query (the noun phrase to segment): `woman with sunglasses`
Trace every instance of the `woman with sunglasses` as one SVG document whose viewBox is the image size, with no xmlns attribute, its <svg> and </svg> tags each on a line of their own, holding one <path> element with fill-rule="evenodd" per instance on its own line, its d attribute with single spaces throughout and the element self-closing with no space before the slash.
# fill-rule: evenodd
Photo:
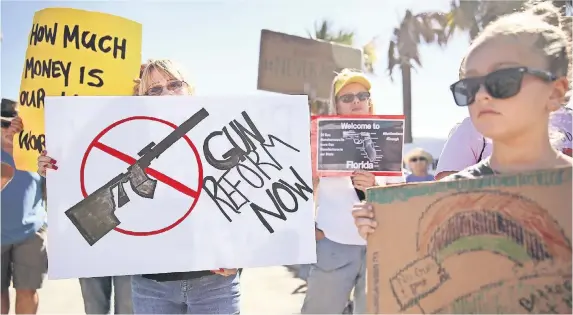
<svg viewBox="0 0 573 315">
<path fill-rule="evenodd" d="M 348 303 L 352 291 L 354 288 L 354 313 L 365 313 L 366 296 L 365 291 L 365 263 L 366 243 L 357 232 L 351 215 L 353 204 L 365 199 L 364 193 L 366 188 L 375 186 L 377 181 L 373 174 L 361 170 L 348 177 L 323 177 L 318 179 L 315 191 L 315 200 L 317 208 L 316 226 L 317 246 L 317 263 L 311 265 L 307 280 L 307 290 L 301 312 L 303 314 L 342 314 Z M 373 105 L 370 95 L 371 83 L 362 73 L 345 69 L 334 78 L 332 85 L 331 114 L 338 115 L 372 115 L 374 111 Z M 378 182 L 384 182 L 384 178 L 379 178 Z"/>
<path fill-rule="evenodd" d="M 451 88 L 456 104 L 463 106 L 468 106 L 470 118 L 477 131 L 492 141 L 492 154 L 478 163 L 442 180 L 450 180 L 562 167 L 572 167 L 573 159 L 562 152 L 554 148 L 549 130 L 550 113 L 561 109 L 570 90 L 569 81 L 571 66 L 570 42 L 568 37 L 558 25 L 559 18 L 557 9 L 549 2 L 542 2 L 525 11 L 505 16 L 488 25 L 473 42 L 465 59 L 462 64 L 461 80 L 453 84 Z M 376 225 L 372 204 L 356 204 L 353 214 L 360 235 L 365 238 L 375 229 Z"/>
<path fill-rule="evenodd" d="M 239 274 L 236 269 L 213 270 L 142 275 L 135 275 L 131 277 L 133 308 L 134 314 L 238 314 L 240 293 L 239 286 Z M 134 96 L 178 96 L 193 95 L 194 89 L 185 79 L 181 71 L 170 60 L 150 60 L 141 67 L 140 76 L 134 87 Z M 47 168 L 54 169 L 54 163 L 50 162 L 51 158 L 42 155 L 39 159 L 39 172 L 44 175 Z"/>
<path fill-rule="evenodd" d="M 404 162 L 408 167 L 411 173 L 406 176 L 406 182 L 416 182 L 433 181 L 435 177 L 428 173 L 428 168 L 432 163 L 433 159 L 431 154 L 420 148 L 416 148 L 407 153 L 404 158 Z"/>
</svg>

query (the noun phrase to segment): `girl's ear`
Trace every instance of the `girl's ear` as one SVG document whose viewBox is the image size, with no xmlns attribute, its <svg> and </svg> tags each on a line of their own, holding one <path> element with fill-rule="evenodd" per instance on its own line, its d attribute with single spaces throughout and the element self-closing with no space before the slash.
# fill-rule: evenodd
<svg viewBox="0 0 573 315">
<path fill-rule="evenodd" d="M 548 110 L 551 112 L 555 111 L 562 107 L 565 103 L 565 99 L 568 91 L 569 91 L 569 80 L 565 77 L 561 77 L 553 83 L 553 88 L 552 92 L 548 101 Z"/>
</svg>

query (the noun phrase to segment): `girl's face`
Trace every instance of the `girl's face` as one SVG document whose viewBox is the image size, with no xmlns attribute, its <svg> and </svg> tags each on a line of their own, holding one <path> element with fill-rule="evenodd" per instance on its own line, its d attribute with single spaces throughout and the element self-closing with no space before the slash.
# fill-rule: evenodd
<svg viewBox="0 0 573 315">
<path fill-rule="evenodd" d="M 564 94 L 556 83 L 540 75 L 525 72 L 520 76 L 516 68 L 525 66 L 529 69 L 546 71 L 547 65 L 543 57 L 534 53 L 531 48 L 534 44 L 533 38 L 523 37 L 503 37 L 491 39 L 472 50 L 466 59 L 465 70 L 465 79 L 482 77 L 492 73 L 485 81 L 490 87 L 492 94 L 498 93 L 502 94 L 507 92 L 511 85 L 520 86 L 519 92 L 509 98 L 493 98 L 482 83 L 469 106 L 469 112 L 473 123 L 478 131 L 486 137 L 496 140 L 512 139 L 532 130 L 547 130 L 549 113 L 557 109 Z M 521 85 L 518 83 L 522 76 Z"/>
<path fill-rule="evenodd" d="M 149 74 L 148 79 L 146 83 L 146 89 L 143 90 L 144 95 L 155 96 L 173 96 L 188 95 L 190 94 L 187 87 L 187 83 L 183 81 L 171 76 L 156 69 L 152 69 Z"/>
<path fill-rule="evenodd" d="M 370 94 L 368 90 L 362 85 L 358 83 L 350 83 L 341 88 L 336 98 L 336 102 L 337 112 L 340 115 L 366 115 L 370 114 Z"/>
</svg>

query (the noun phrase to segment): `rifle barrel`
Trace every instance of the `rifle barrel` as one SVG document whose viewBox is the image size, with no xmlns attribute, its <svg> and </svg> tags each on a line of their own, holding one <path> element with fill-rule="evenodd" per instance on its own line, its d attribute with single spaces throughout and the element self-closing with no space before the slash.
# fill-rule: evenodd
<svg viewBox="0 0 573 315">
<path fill-rule="evenodd" d="M 180 125 L 172 132 L 160 142 L 156 145 L 139 159 L 137 163 L 139 164 L 142 169 L 146 169 L 150 165 L 152 160 L 156 158 L 164 152 L 171 146 L 181 138 L 203 120 L 210 115 L 204 107 Z"/>
</svg>

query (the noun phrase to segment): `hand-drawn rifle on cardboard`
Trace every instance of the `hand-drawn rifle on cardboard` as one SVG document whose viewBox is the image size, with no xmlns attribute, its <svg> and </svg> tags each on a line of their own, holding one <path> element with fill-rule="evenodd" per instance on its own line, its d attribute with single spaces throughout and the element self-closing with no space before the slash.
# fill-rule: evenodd
<svg viewBox="0 0 573 315">
<path fill-rule="evenodd" d="M 359 133 L 355 131 L 343 131 L 343 139 L 349 139 L 353 140 L 354 144 L 358 145 L 362 144 L 362 149 L 366 155 L 370 162 L 374 162 L 377 157 L 377 153 L 374 147 L 374 145 L 369 132 L 361 132 Z"/>
<path fill-rule="evenodd" d="M 139 159 L 132 165 L 128 167 L 127 172 L 120 174 L 76 204 L 69 209 L 65 213 L 91 247 L 92 246 L 121 223 L 114 213 L 116 206 L 112 189 L 118 188 L 118 207 L 120 208 L 130 201 L 122 184 L 129 182 L 133 191 L 138 195 L 144 198 L 153 199 L 157 181 L 148 177 L 144 170 L 149 167 L 152 161 L 157 158 L 210 114 L 203 108 L 184 122 L 158 144 L 151 142 L 138 153 Z"/>
</svg>

